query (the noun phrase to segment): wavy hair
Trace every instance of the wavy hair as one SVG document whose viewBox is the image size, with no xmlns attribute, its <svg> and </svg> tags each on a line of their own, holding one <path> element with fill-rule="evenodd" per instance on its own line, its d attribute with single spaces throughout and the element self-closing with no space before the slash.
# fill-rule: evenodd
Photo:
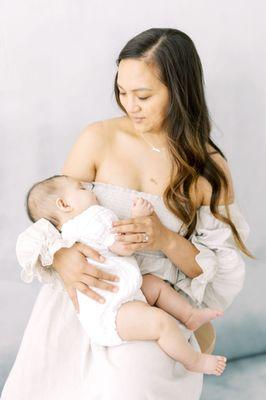
<svg viewBox="0 0 266 400">
<path fill-rule="evenodd" d="M 152 28 L 141 33 L 131 39 L 121 51 L 116 61 L 117 67 L 122 60 L 129 58 L 142 59 L 149 65 L 154 65 L 159 73 L 159 79 L 169 90 L 169 100 L 168 109 L 163 124 L 163 129 L 166 131 L 172 165 L 170 182 L 163 194 L 163 199 L 167 208 L 182 220 L 187 229 L 185 237 L 189 239 L 196 226 L 197 220 L 197 207 L 194 192 L 199 178 L 204 177 L 212 187 L 212 193 L 210 203 L 210 211 L 216 218 L 230 226 L 237 246 L 247 256 L 254 258 L 243 242 L 230 216 L 229 205 L 228 183 L 227 178 L 223 171 L 210 155 L 214 154 L 208 152 L 207 145 L 211 145 L 226 161 L 226 157 L 210 137 L 211 127 L 210 118 L 205 98 L 203 72 L 201 62 L 194 44 L 190 37 L 180 30 L 174 29 Z M 218 208 L 220 196 L 223 190 L 225 194 L 225 202 L 226 216 L 220 213 Z M 116 73 L 114 88 L 116 100 L 119 107 L 126 113 L 120 101 L 117 83 L 118 72 Z"/>
</svg>

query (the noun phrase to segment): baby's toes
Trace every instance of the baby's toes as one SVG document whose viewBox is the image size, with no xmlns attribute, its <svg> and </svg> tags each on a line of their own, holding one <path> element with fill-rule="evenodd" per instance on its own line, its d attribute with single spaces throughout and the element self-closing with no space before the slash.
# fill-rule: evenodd
<svg viewBox="0 0 266 400">
<path fill-rule="evenodd" d="M 217 367 L 215 371 L 216 373 L 216 375 L 220 375 L 224 372 L 225 366 L 223 368 L 219 367 Z"/>
<path fill-rule="evenodd" d="M 148 208 L 152 207 L 152 204 L 150 203 L 151 202 L 145 199 L 144 206 Z"/>
<path fill-rule="evenodd" d="M 143 199 L 139 197 L 135 199 L 135 206 L 140 207 L 138 206 L 143 206 Z"/>
<path fill-rule="evenodd" d="M 227 358 L 223 356 L 218 356 L 218 364 L 225 365 L 227 360 Z"/>
<path fill-rule="evenodd" d="M 224 357 L 219 357 L 217 363 L 216 370 L 221 373 L 223 372 L 226 366 L 226 358 Z"/>
<path fill-rule="evenodd" d="M 149 202 L 149 201 L 145 199 L 141 199 L 143 200 L 143 205 L 146 207 L 148 207 L 150 203 Z"/>
</svg>

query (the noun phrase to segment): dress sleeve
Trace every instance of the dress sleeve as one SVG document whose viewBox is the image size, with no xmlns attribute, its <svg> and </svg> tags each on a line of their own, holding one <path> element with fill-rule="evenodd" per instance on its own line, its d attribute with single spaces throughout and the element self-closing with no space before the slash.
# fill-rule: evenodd
<svg viewBox="0 0 266 400">
<path fill-rule="evenodd" d="M 186 293 L 199 305 L 204 304 L 212 308 L 226 309 L 232 302 L 243 286 L 245 275 L 245 263 L 235 242 L 230 226 L 214 217 L 210 210 L 210 206 L 201 206 L 197 213 L 197 224 L 194 232 L 189 239 L 199 251 L 195 258 L 196 261 L 200 266 L 203 272 L 198 276 L 192 279 L 186 277 L 183 273 L 179 274 L 178 280 L 176 286 L 181 289 Z M 229 205 L 230 216 L 236 227 L 244 244 L 250 232 L 249 226 L 236 203 Z M 226 216 L 225 205 L 219 205 L 219 211 Z"/>
<path fill-rule="evenodd" d="M 25 283 L 30 283 L 36 276 L 40 282 L 48 282 L 46 283 L 54 282 L 54 274 L 55 272 L 51 266 L 53 261 L 53 257 L 56 251 L 63 247 L 70 247 L 76 242 L 72 240 L 63 240 L 58 230 L 46 219 L 42 218 L 33 224 L 19 235 L 16 244 L 16 253 L 18 261 L 22 268 L 21 274 L 21 278 Z"/>
</svg>

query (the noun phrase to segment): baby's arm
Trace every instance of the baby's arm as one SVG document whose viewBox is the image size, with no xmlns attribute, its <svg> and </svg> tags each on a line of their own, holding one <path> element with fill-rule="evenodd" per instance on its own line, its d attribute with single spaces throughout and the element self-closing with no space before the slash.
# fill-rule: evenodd
<svg viewBox="0 0 266 400">
<path fill-rule="evenodd" d="M 131 216 L 132 218 L 140 216 L 146 216 L 151 215 L 154 210 L 152 205 L 148 200 L 141 198 L 135 198 L 132 205 L 131 210 Z M 112 252 L 118 255 L 125 256 L 131 256 L 134 252 L 131 250 L 127 250 L 124 248 L 125 246 L 123 242 L 115 241 L 112 245 L 108 247 Z"/>
<path fill-rule="evenodd" d="M 195 330 L 205 323 L 219 316 L 223 315 L 223 312 L 218 310 L 212 310 L 208 308 L 201 309 L 193 308 L 187 300 L 167 283 L 157 276 L 149 274 L 145 274 L 143 277 L 143 281 L 141 289 L 146 298 L 148 303 L 152 306 L 154 305 L 162 309 L 179 320 L 189 329 L 194 331 Z"/>
</svg>

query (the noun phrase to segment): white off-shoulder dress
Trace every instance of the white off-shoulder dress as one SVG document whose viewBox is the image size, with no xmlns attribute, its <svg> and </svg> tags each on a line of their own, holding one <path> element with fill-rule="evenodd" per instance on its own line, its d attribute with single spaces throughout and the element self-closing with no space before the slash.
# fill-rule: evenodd
<svg viewBox="0 0 266 400">
<path fill-rule="evenodd" d="M 117 346 L 109 347 L 92 344 L 82 327 L 73 306 L 54 269 L 42 265 L 51 266 L 54 252 L 62 246 L 72 246 L 72 241 L 63 241 L 59 233 L 47 220 L 40 228 L 36 222 L 19 236 L 17 244 L 17 255 L 22 268 L 21 278 L 28 283 L 35 277 L 45 283 L 40 291 L 24 334 L 18 354 L 3 390 L 1 400 L 196 400 L 200 398 L 202 387 L 202 374 L 190 372 L 163 352 L 155 341 L 134 341 Z M 198 220 L 196 228 L 190 239 L 199 251 L 196 260 L 202 269 L 202 274 L 194 279 L 187 278 L 162 252 L 139 252 L 135 254 L 142 273 L 153 273 L 170 282 L 175 289 L 183 292 L 191 302 L 197 305 L 203 304 L 213 307 L 227 308 L 242 288 L 245 274 L 245 264 L 234 242 L 230 227 L 217 219 L 211 214 L 209 206 L 203 206 L 198 209 Z M 152 204 L 162 223 L 170 229 L 183 235 L 182 222 L 165 207 L 162 197 L 110 184 L 95 182 L 94 191 L 101 205 L 114 211 L 119 219 L 129 218 L 132 201 L 136 195 L 148 199 Z M 229 206 L 231 216 L 244 242 L 249 234 L 249 227 L 236 202 Z M 177 321 L 184 334 L 195 349 L 200 350 L 194 334 Z M 224 206 L 220 206 L 220 211 L 225 212 Z"/>
</svg>

